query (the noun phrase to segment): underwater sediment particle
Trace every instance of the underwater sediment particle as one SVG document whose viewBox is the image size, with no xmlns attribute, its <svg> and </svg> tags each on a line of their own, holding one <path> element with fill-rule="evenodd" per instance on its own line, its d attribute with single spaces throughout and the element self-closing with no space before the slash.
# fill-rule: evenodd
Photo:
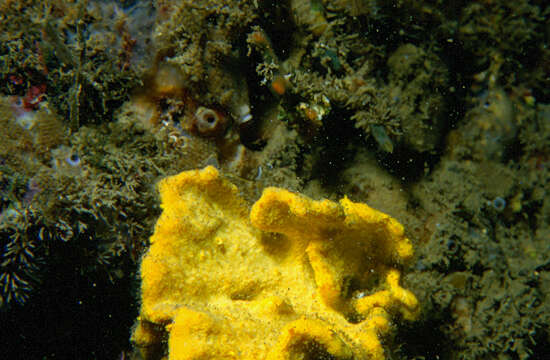
<svg viewBox="0 0 550 360">
<path fill-rule="evenodd" d="M 318 201 L 278 188 L 267 188 L 249 212 L 249 206 L 240 196 L 237 187 L 221 177 L 214 167 L 209 166 L 201 170 L 191 170 L 166 178 L 159 183 L 162 212 L 150 241 L 151 245 L 141 264 L 141 312 L 132 339 L 146 359 L 156 356 L 152 350 L 167 343 L 168 359 L 281 359 L 312 358 L 320 354 L 332 359 L 384 359 L 384 351 L 379 338 L 392 330 L 391 320 L 398 314 L 408 320 L 416 319 L 419 308 L 416 296 L 399 285 L 400 272 L 396 267 L 412 256 L 412 246 L 399 223 L 388 215 L 345 198 L 338 203 L 326 200 Z"/>
</svg>

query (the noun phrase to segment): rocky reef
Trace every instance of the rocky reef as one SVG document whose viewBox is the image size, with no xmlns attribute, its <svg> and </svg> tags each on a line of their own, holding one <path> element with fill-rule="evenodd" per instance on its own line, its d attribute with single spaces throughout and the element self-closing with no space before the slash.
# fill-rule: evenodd
<svg viewBox="0 0 550 360">
<path fill-rule="evenodd" d="M 261 353 L 273 357 L 295 354 L 308 359 L 381 357 L 394 359 L 549 358 L 550 229 L 550 83 L 549 6 L 541 0 L 495 1 L 263 0 L 122 0 L 12 1 L 0 1 L 0 313 L 0 344 L 25 358 L 140 358 L 140 351 L 155 359 L 178 353 L 177 337 L 203 345 L 206 338 L 189 333 L 187 322 L 237 348 L 252 333 L 241 331 L 247 321 L 259 328 L 271 347 Z M 177 298 L 188 310 L 171 314 L 165 307 L 162 320 L 152 318 L 151 303 L 140 303 L 141 289 L 155 289 L 140 282 L 154 228 L 162 212 L 155 184 L 179 173 L 209 166 L 216 168 L 222 191 L 218 196 L 230 201 L 244 238 L 259 244 L 246 254 L 270 264 L 271 279 L 258 267 L 259 276 L 225 277 L 236 290 L 207 284 L 205 279 L 187 278 L 217 296 L 219 313 L 203 302 L 196 308 Z M 367 207 L 376 207 L 381 230 L 375 238 L 362 238 L 351 228 Z M 196 235 L 192 270 L 200 271 L 202 250 L 207 265 L 222 248 L 206 234 Z M 225 227 L 223 205 L 209 199 L 221 209 L 204 225 Z M 230 307 L 237 309 L 235 337 L 227 333 Z M 371 248 L 397 233 L 401 246 Z M 369 316 L 377 316 L 365 338 L 356 329 L 369 328 Z M 282 279 L 298 287 L 288 290 L 275 281 Z M 219 271 L 207 278 L 216 283 L 224 267 L 219 263 Z M 365 264 L 374 264 L 374 276 L 365 273 Z M 144 321 L 133 331 L 139 311 Z M 300 288 L 313 298 L 299 298 Z M 375 252 L 378 263 L 364 258 Z M 145 346 L 136 347 L 129 335 Z"/>
</svg>

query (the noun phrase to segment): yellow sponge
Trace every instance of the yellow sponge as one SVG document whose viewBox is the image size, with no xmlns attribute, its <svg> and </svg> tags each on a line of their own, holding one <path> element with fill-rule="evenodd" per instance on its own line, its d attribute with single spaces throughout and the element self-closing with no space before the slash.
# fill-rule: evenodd
<svg viewBox="0 0 550 360">
<path fill-rule="evenodd" d="M 170 360 L 193 359 L 287 359 L 321 357 L 325 354 L 338 359 L 385 359 L 379 337 L 390 330 L 390 318 L 399 313 L 410 321 L 418 315 L 418 303 L 414 295 L 400 286 L 398 265 L 412 256 L 412 247 L 401 226 L 395 219 L 363 204 L 354 203 L 346 198 L 337 203 L 326 200 L 318 201 L 277 188 L 267 188 L 248 214 L 248 204 L 239 196 L 237 187 L 220 177 L 215 167 L 208 167 L 202 170 L 188 171 L 161 181 L 159 185 L 163 211 L 156 225 L 149 250 L 141 263 L 142 303 L 138 326 L 133 335 L 133 340 L 147 358 L 153 349 L 162 343 L 163 335 L 168 337 L 168 355 Z"/>
</svg>

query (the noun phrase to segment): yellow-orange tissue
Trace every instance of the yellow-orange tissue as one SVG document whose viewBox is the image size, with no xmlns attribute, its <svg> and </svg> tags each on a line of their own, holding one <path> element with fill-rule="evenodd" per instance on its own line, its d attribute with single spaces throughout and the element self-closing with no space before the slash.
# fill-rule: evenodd
<svg viewBox="0 0 550 360">
<path fill-rule="evenodd" d="M 412 247 L 401 226 L 395 219 L 363 204 L 354 203 L 346 198 L 337 203 L 326 200 L 318 201 L 277 188 L 267 188 L 249 212 L 249 208 L 234 185 L 223 179 L 212 166 L 201 170 L 187 171 L 161 181 L 159 185 L 163 210 L 151 239 L 151 245 L 141 264 L 142 292 L 141 314 L 132 339 L 146 357 L 166 351 L 170 360 L 197 359 L 310 359 L 330 357 L 340 359 L 385 359 L 379 337 L 390 331 L 390 321 L 397 312 L 409 321 L 418 314 L 418 303 L 414 295 L 399 285 L 399 264 L 412 256 Z M 167 350 L 161 348 L 167 336 Z"/>
</svg>

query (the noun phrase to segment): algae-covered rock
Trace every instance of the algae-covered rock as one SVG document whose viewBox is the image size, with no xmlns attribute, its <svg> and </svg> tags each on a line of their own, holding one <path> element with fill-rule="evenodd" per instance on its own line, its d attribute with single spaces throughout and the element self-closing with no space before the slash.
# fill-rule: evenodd
<svg viewBox="0 0 550 360">
<path fill-rule="evenodd" d="M 389 77 L 389 92 L 397 107 L 396 116 L 400 119 L 404 142 L 415 151 L 422 152 L 435 150 L 441 140 L 441 136 L 447 121 L 446 115 L 447 109 L 445 95 L 448 91 L 448 78 L 447 69 L 436 55 L 428 53 L 422 49 L 411 44 L 406 44 L 399 47 L 389 58 L 387 64 L 390 72 Z"/>
</svg>

